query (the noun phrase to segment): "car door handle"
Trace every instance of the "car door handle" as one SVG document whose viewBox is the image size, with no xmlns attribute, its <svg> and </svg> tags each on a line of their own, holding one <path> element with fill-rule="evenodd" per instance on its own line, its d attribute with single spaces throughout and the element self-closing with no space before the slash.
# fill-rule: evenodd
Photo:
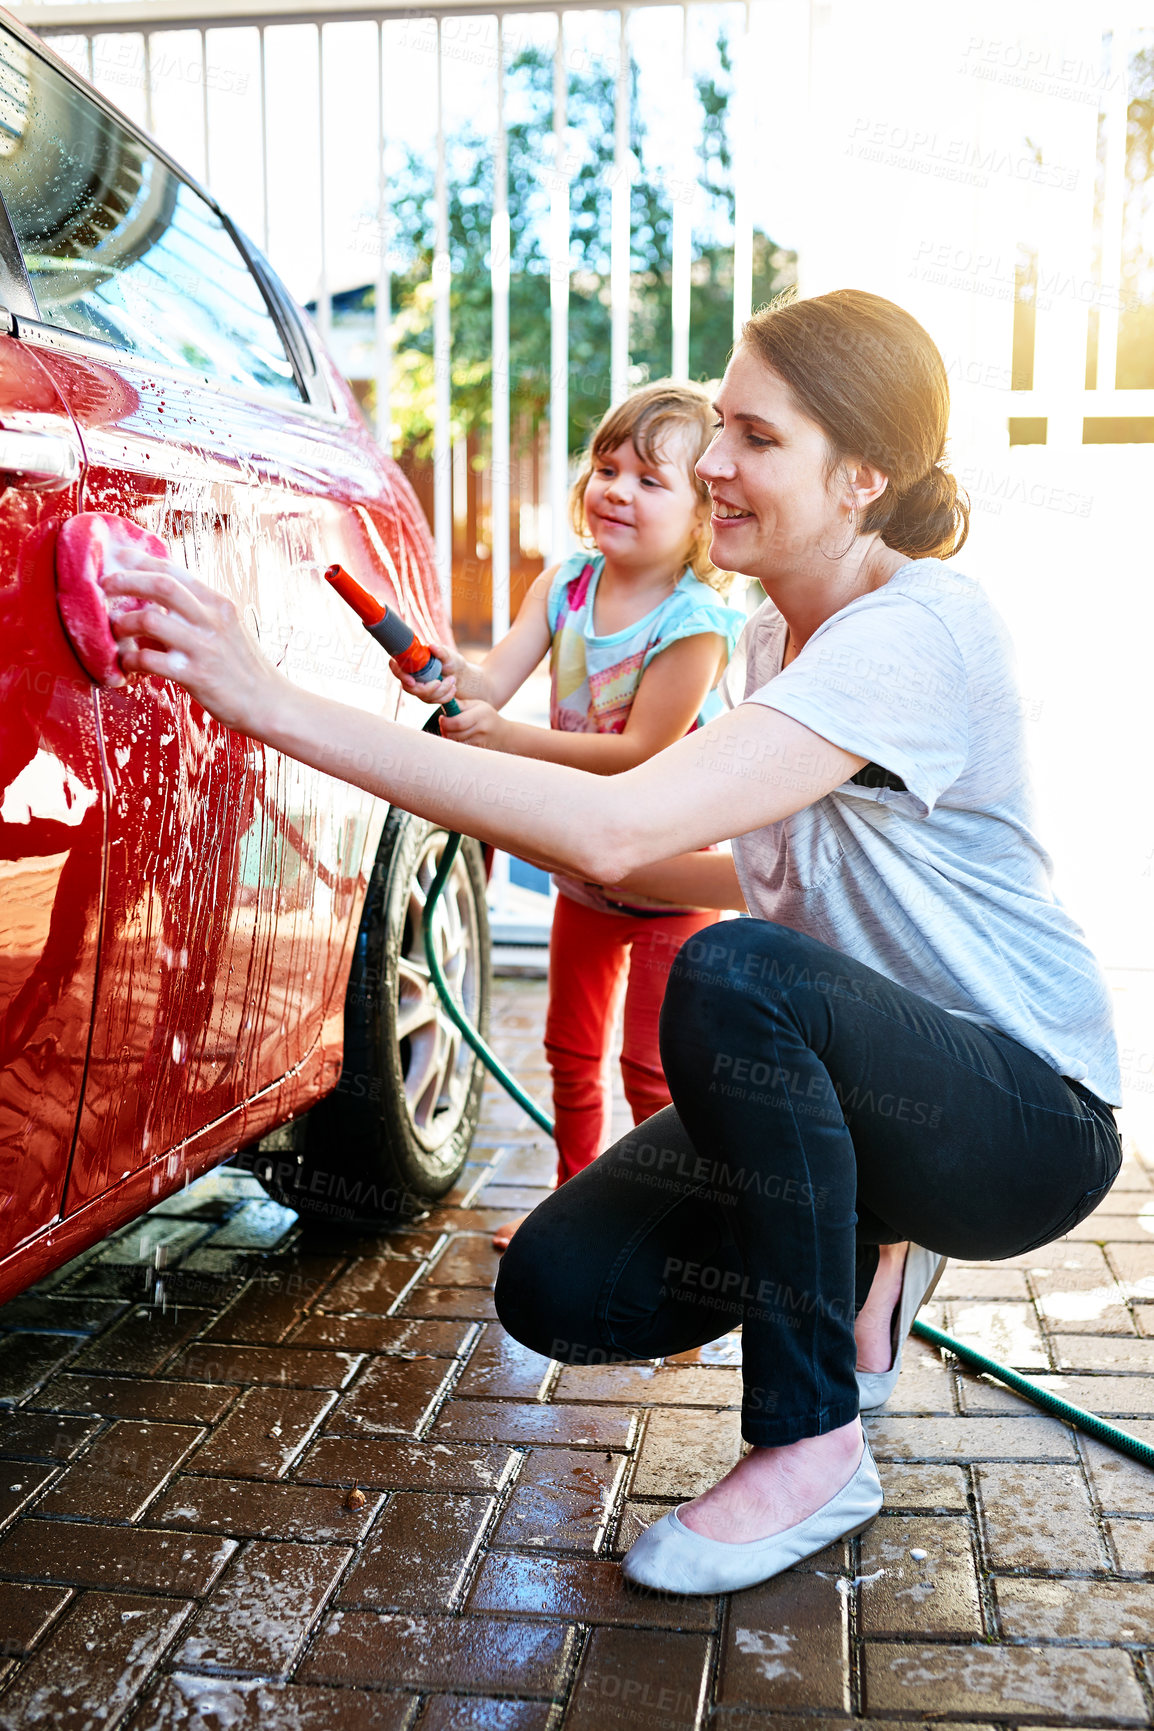
<svg viewBox="0 0 1154 1731">
<path fill-rule="evenodd" d="M 60 435 L 33 431 L 15 431 L 0 429 L 0 483 L 9 484 L 13 483 L 40 490 L 56 490 L 70 485 L 78 479 L 80 471 L 79 453 L 71 442 Z"/>
</svg>

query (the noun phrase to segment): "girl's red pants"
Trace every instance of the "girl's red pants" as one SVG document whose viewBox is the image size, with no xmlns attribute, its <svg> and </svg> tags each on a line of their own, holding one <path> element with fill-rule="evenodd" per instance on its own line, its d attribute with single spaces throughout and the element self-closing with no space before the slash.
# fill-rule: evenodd
<svg viewBox="0 0 1154 1731">
<path fill-rule="evenodd" d="M 621 1062 L 624 1091 L 636 1125 L 671 1103 L 659 1054 L 658 1023 L 668 976 L 677 951 L 694 933 L 716 922 L 718 914 L 707 911 L 647 917 L 591 909 L 559 894 L 551 927 L 549 989 L 545 1044 L 553 1081 L 559 1185 L 590 1164 L 610 1141 L 611 1087 L 608 1066 L 611 1035 L 624 994 L 624 1023 Z"/>
</svg>

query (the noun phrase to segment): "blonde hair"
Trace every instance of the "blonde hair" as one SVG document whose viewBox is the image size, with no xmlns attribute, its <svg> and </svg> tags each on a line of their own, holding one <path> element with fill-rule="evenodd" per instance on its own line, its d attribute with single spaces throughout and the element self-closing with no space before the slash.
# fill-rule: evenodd
<svg viewBox="0 0 1154 1731">
<path fill-rule="evenodd" d="M 661 459 L 669 435 L 683 432 L 688 474 L 701 506 L 709 506 L 709 490 L 693 470 L 713 437 L 715 414 L 708 394 L 702 386 L 666 379 L 641 387 L 605 414 L 594 433 L 570 496 L 570 519 L 575 532 L 585 545 L 592 545 L 584 508 L 585 494 L 596 463 L 629 440 L 641 462 L 651 463 Z M 707 513 L 694 530 L 686 560 L 694 575 L 720 593 L 726 594 L 735 574 L 715 568 L 709 556 L 711 534 Z"/>
</svg>

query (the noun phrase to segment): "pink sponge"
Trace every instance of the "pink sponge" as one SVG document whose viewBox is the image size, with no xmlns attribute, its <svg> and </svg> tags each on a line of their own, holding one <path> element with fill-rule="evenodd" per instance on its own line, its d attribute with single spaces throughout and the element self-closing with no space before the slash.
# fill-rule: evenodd
<svg viewBox="0 0 1154 1731">
<path fill-rule="evenodd" d="M 129 570 L 168 556 L 168 549 L 161 539 L 132 521 L 108 513 L 88 512 L 67 519 L 59 532 L 56 548 L 56 581 L 59 612 L 74 652 L 89 675 L 101 686 L 118 687 L 127 683 L 119 666 L 117 641 L 110 628 L 109 616 L 135 610 L 139 603 L 131 597 L 107 597 L 102 586 L 106 570 Z"/>
</svg>

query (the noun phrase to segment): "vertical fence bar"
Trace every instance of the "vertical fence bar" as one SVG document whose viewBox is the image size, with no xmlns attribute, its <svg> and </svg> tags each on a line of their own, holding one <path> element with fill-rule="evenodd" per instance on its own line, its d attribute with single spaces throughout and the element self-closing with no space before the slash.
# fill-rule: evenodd
<svg viewBox="0 0 1154 1731">
<path fill-rule="evenodd" d="M 206 29 L 200 28 L 199 33 L 202 68 L 202 113 L 204 176 L 205 185 L 209 186 L 211 182 L 210 171 L 210 128 L 208 82 L 207 33 Z"/>
<path fill-rule="evenodd" d="M 610 305 L 611 317 L 611 366 L 610 392 L 612 404 L 621 401 L 628 392 L 631 210 L 630 109 L 630 69 L 628 35 L 628 7 L 622 6 L 620 14 L 619 58 L 616 88 L 615 121 L 615 153 L 611 209 Z"/>
<path fill-rule="evenodd" d="M 492 641 L 496 643 L 508 632 L 510 615 L 510 427 L 509 344 L 510 237 L 508 206 L 508 174 L 504 90 L 504 19 L 497 14 L 496 110 L 493 179 L 493 211 L 491 231 L 492 348 L 492 526 L 491 535 Z"/>
<path fill-rule="evenodd" d="M 746 0 L 742 32 L 739 37 L 733 59 L 735 83 L 733 156 L 735 205 L 734 224 L 733 334 L 736 342 L 752 311 L 753 255 L 752 191 L 754 129 L 752 125 L 749 61 L 752 48 L 750 2 Z"/>
<path fill-rule="evenodd" d="M 1108 86 L 1103 103 L 1105 118 L 1105 159 L 1101 234 L 1100 293 L 1097 326 L 1097 358 L 1095 384 L 1098 390 L 1116 389 L 1125 187 L 1128 107 L 1128 32 L 1122 22 L 1116 19 L 1112 34 Z"/>
<path fill-rule="evenodd" d="M 145 116 L 145 129 L 150 135 L 154 131 L 151 54 L 151 34 L 146 31 L 142 37 L 142 67 Z"/>
<path fill-rule="evenodd" d="M 693 141 L 688 119 L 693 110 L 689 70 L 688 35 L 688 4 L 682 5 L 680 96 L 685 122 L 680 132 L 677 174 L 673 189 L 671 226 L 672 376 L 681 380 L 689 378 L 689 347 L 692 235 Z"/>
<path fill-rule="evenodd" d="M 564 41 L 564 14 L 558 11 L 553 73 L 552 177 L 550 199 L 550 287 L 551 333 L 549 485 L 550 511 L 550 563 L 557 563 L 566 556 L 569 545 L 567 525 L 568 489 L 569 356 L 568 345 L 570 228 L 569 164 L 567 158 L 567 71 Z"/>
<path fill-rule="evenodd" d="M 374 326 L 375 346 L 375 422 L 378 442 L 390 454 L 392 449 L 391 420 L 392 344 L 390 238 L 386 150 L 387 96 L 388 91 L 385 31 L 385 20 L 378 20 L 379 77 L 378 82 L 379 119 L 378 156 L 378 211 L 377 234 L 379 248 Z"/>
<path fill-rule="evenodd" d="M 452 595 L 452 524 L 451 463 L 450 296 L 451 276 L 444 111 L 442 21 L 438 16 L 436 35 L 436 130 L 435 245 L 433 267 L 434 317 L 434 537 L 438 577 L 446 613 L 451 617 Z"/>
<path fill-rule="evenodd" d="M 320 252 L 317 304 L 319 328 L 324 342 L 329 343 L 332 330 L 332 308 L 328 277 L 327 246 L 326 167 L 325 143 L 326 125 L 324 78 L 324 25 L 317 24 L 318 169 L 319 183 L 319 230 Z"/>
<path fill-rule="evenodd" d="M 268 255 L 270 236 L 268 106 L 266 43 L 265 29 L 261 25 L 258 29 L 259 83 L 259 117 L 261 145 L 262 236 L 264 253 Z"/>
<path fill-rule="evenodd" d="M 1058 201 L 1032 200 L 1029 209 L 1037 249 L 1039 285 L 1056 283 L 1057 293 L 1043 288 L 1035 302 L 1034 394 L 1046 419 L 1046 451 L 1082 450 L 1090 308 L 1082 294 L 1066 292 L 1064 285 L 1092 283 L 1094 263 L 1095 165 L 1099 130 L 1099 102 L 1092 105 L 1064 101 L 1051 104 L 1046 127 L 1046 160 L 1054 163 L 1083 165 L 1073 183 Z M 1074 64 L 1094 64 L 1101 53 L 1101 29 L 1090 11 L 1071 14 L 1063 39 L 1063 51 Z"/>
</svg>

